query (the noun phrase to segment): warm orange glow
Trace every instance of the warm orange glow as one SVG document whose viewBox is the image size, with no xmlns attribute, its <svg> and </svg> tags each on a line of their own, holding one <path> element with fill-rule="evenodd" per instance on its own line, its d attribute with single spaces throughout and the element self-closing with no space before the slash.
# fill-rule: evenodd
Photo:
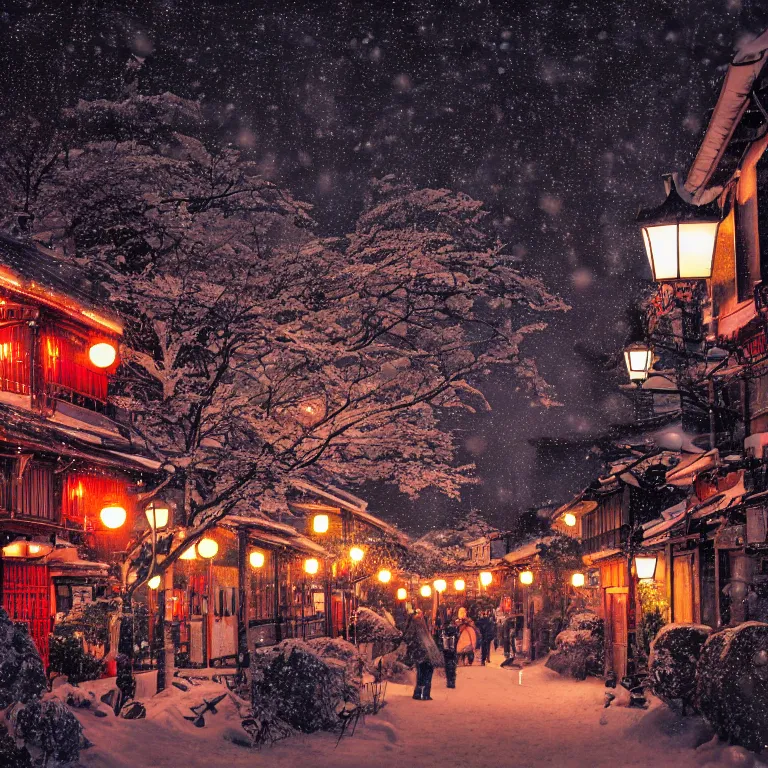
<svg viewBox="0 0 768 768">
<path fill-rule="evenodd" d="M 636 556 L 634 560 L 637 578 L 641 580 L 650 580 L 654 579 L 657 562 L 657 558 L 654 556 Z"/>
<path fill-rule="evenodd" d="M 365 553 L 363 549 L 354 545 L 350 550 L 350 559 L 354 562 L 360 562 L 364 559 Z"/>
<path fill-rule="evenodd" d="M 576 516 L 572 513 L 566 513 L 563 517 L 563 521 L 568 527 L 572 527 L 576 526 L 577 520 Z"/>
<path fill-rule="evenodd" d="M 249 561 L 252 568 L 258 569 L 264 566 L 265 562 L 265 556 L 263 552 L 255 550 L 250 553 L 249 557 Z"/>
<path fill-rule="evenodd" d="M 158 589 L 161 583 L 161 575 L 155 575 L 148 580 L 147 585 L 150 589 L 154 590 Z"/>
<path fill-rule="evenodd" d="M 42 549 L 41 545 L 34 543 L 30 543 L 27 548 L 28 555 L 36 555 L 41 553 Z"/>
<path fill-rule="evenodd" d="M 106 528 L 115 529 L 122 527 L 126 520 L 127 516 L 127 512 L 123 507 L 114 505 L 116 506 L 107 506 L 101 509 L 100 514 L 100 518 L 102 523 Z"/>
<path fill-rule="evenodd" d="M 162 529 L 167 526 L 169 518 L 169 509 L 160 502 L 156 503 L 152 503 L 146 508 L 145 513 L 150 526 L 153 529 Z"/>
<path fill-rule="evenodd" d="M 585 583 L 585 575 L 582 573 L 574 573 L 571 580 L 572 586 L 576 588 L 580 588 L 584 587 Z"/>
<path fill-rule="evenodd" d="M 25 547 L 23 542 L 14 542 L 2 548 L 3 556 L 11 558 L 14 557 L 24 557 L 25 552 L 24 551 Z"/>
<path fill-rule="evenodd" d="M 519 576 L 520 582 L 524 585 L 531 585 L 533 582 L 533 574 L 531 570 L 526 570 L 521 572 Z"/>
<path fill-rule="evenodd" d="M 180 555 L 180 560 L 193 560 L 197 559 L 197 555 L 195 547 L 191 546 Z"/>
<path fill-rule="evenodd" d="M 98 368 L 107 368 L 113 365 L 117 357 L 117 350 L 112 344 L 105 342 L 100 342 L 91 346 L 88 353 L 91 363 Z"/>
<path fill-rule="evenodd" d="M 420 588 L 420 595 L 424 598 L 428 598 L 431 596 L 432 592 L 430 585 L 426 584 Z"/>
<path fill-rule="evenodd" d="M 218 544 L 215 540 L 208 538 L 204 538 L 197 543 L 197 551 L 200 556 L 206 559 L 212 559 L 217 553 L 219 548 Z"/>
<path fill-rule="evenodd" d="M 487 571 L 482 571 L 479 575 L 480 582 L 482 586 L 487 587 L 492 583 L 493 579 L 492 573 Z"/>
<path fill-rule="evenodd" d="M 443 579 L 438 579 L 433 582 L 434 589 L 439 593 L 444 592 L 447 588 L 447 582 Z"/>
<path fill-rule="evenodd" d="M 377 576 L 379 581 L 382 583 L 390 583 L 392 576 L 391 570 L 383 569 L 379 571 Z"/>
<path fill-rule="evenodd" d="M 453 584 L 455 591 L 460 592 L 465 590 L 466 586 L 465 580 L 461 579 L 456 579 Z"/>
<path fill-rule="evenodd" d="M 407 599 L 407 590 L 402 587 L 397 589 L 397 599 L 402 601 Z"/>
<path fill-rule="evenodd" d="M 313 531 L 316 533 L 326 533 L 329 529 L 329 516 L 325 514 L 319 514 L 314 516 L 313 521 Z"/>
<path fill-rule="evenodd" d="M 314 558 L 309 558 L 304 561 L 304 569 L 306 573 L 310 575 L 314 575 L 318 573 L 319 569 L 319 561 Z"/>
</svg>

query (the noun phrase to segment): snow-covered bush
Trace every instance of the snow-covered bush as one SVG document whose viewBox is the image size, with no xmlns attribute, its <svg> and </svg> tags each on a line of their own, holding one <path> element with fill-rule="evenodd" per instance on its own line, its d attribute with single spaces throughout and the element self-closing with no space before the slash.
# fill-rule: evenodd
<svg viewBox="0 0 768 768">
<path fill-rule="evenodd" d="M 400 644 L 403 635 L 392 623 L 369 608 L 362 607 L 357 610 L 356 633 L 357 641 L 361 643 L 373 643 L 373 658 L 379 657 L 391 652 Z"/>
<path fill-rule="evenodd" d="M 88 653 L 83 648 L 82 641 L 75 637 L 61 637 L 54 635 L 50 639 L 49 660 L 49 670 L 67 676 L 69 682 L 75 685 L 84 681 L 100 679 L 104 666 L 103 661 Z"/>
<path fill-rule="evenodd" d="M 711 628 L 705 625 L 675 623 L 666 625 L 657 633 L 652 643 L 649 664 L 649 680 L 652 692 L 669 705 L 680 703 L 684 711 L 692 703 L 696 687 L 696 668 L 703 647 L 711 632 Z"/>
<path fill-rule="evenodd" d="M 32 764 L 30 754 L 26 748 L 17 746 L 16 739 L 12 738 L 4 724 L 0 722 L 0 765 L 4 768 L 32 768 Z"/>
<path fill-rule="evenodd" d="M 304 642 L 296 640 L 287 640 L 271 648 L 257 650 L 252 657 L 251 668 L 253 709 L 257 719 L 276 718 L 303 733 L 334 729 L 339 723 L 338 710 L 347 702 L 358 703 L 360 678 L 350 674 L 349 664 L 339 660 L 339 645 L 342 641 L 334 641 L 333 656 L 322 656 L 319 650 Z M 350 658 L 355 649 L 351 646 Z"/>
<path fill-rule="evenodd" d="M 0 709 L 4 709 L 17 702 L 28 703 L 38 698 L 46 690 L 47 682 L 41 658 L 32 640 L 23 626 L 15 625 L 10 619 L 6 611 L 0 607 Z"/>
<path fill-rule="evenodd" d="M 602 674 L 603 660 L 603 620 L 594 614 L 583 612 L 572 616 L 569 621 L 568 628 L 558 634 L 555 640 L 556 648 L 547 659 L 546 666 L 562 675 L 582 680 L 589 674 Z"/>
<path fill-rule="evenodd" d="M 48 698 L 41 701 L 34 701 L 21 707 L 13 712 L 12 719 L 17 737 L 39 749 L 44 754 L 44 765 L 51 756 L 60 763 L 75 762 L 79 756 L 82 728 L 78 720 L 62 701 L 57 698 Z"/>
<path fill-rule="evenodd" d="M 768 624 L 757 622 L 746 622 L 735 627 L 722 630 L 711 635 L 704 646 L 697 668 L 696 703 L 701 713 L 721 738 L 755 751 L 764 749 L 768 740 Z"/>
</svg>

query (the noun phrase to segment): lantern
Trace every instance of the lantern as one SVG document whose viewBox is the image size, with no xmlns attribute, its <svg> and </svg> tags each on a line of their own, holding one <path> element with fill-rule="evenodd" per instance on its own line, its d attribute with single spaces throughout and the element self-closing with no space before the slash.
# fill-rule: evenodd
<svg viewBox="0 0 768 768">
<path fill-rule="evenodd" d="M 206 559 L 212 559 L 218 553 L 218 544 L 215 540 L 208 538 L 202 538 L 197 545 L 197 551 L 200 556 Z"/>
<path fill-rule="evenodd" d="M 426 584 L 420 588 L 420 595 L 424 598 L 428 598 L 431 596 L 432 592 L 430 585 Z"/>
<path fill-rule="evenodd" d="M 305 560 L 303 566 L 306 573 L 310 575 L 314 575 L 318 573 L 319 569 L 319 561 L 314 558 L 310 558 Z"/>
<path fill-rule="evenodd" d="M 392 575 L 390 571 L 386 569 L 383 569 L 378 572 L 377 577 L 380 582 L 385 584 L 390 582 Z"/>
<path fill-rule="evenodd" d="M 455 591 L 460 592 L 465 591 L 466 584 L 463 579 L 456 579 L 453 584 Z"/>
<path fill-rule="evenodd" d="M 3 557 L 13 558 L 14 557 L 24 557 L 25 549 L 23 542 L 16 541 L 3 547 L 2 551 Z"/>
<path fill-rule="evenodd" d="M 636 575 L 641 580 L 650 580 L 654 579 L 657 563 L 657 557 L 653 556 L 636 556 L 634 559 Z"/>
<path fill-rule="evenodd" d="M 110 505 L 101 509 L 100 516 L 101 521 L 104 526 L 109 529 L 115 529 L 119 528 L 125 523 L 127 516 L 127 512 L 123 507 L 116 505 Z"/>
<path fill-rule="evenodd" d="M 577 520 L 576 516 L 572 513 L 564 513 L 563 520 L 564 524 L 569 527 L 573 527 L 576 526 Z"/>
<path fill-rule="evenodd" d="M 444 592 L 447 588 L 447 582 L 443 579 L 438 579 L 433 582 L 434 589 L 439 593 Z"/>
<path fill-rule="evenodd" d="M 649 374 L 651 368 L 653 357 L 653 351 L 650 345 L 640 342 L 629 345 L 624 352 L 625 363 L 630 381 L 634 381 L 641 382 L 646 380 Z"/>
<path fill-rule="evenodd" d="M 154 530 L 162 529 L 167 526 L 169 518 L 169 509 L 161 503 L 152 502 L 146 509 L 145 513 L 150 526 Z"/>
<path fill-rule="evenodd" d="M 263 552 L 255 550 L 250 553 L 249 558 L 249 562 L 252 568 L 258 569 L 264 566 L 265 562 L 265 556 Z"/>
<path fill-rule="evenodd" d="M 181 554 L 179 558 L 181 560 L 193 560 L 197 559 L 197 555 L 195 546 L 191 546 Z"/>
<path fill-rule="evenodd" d="M 480 584 L 485 587 L 489 586 L 492 583 L 493 579 L 492 573 L 487 571 L 482 571 L 479 575 Z"/>
<path fill-rule="evenodd" d="M 329 516 L 325 514 L 318 514 L 313 517 L 313 531 L 316 533 L 326 533 L 329 529 Z"/>
<path fill-rule="evenodd" d="M 150 589 L 155 590 L 159 588 L 161 581 L 161 575 L 155 575 L 148 580 L 147 585 Z"/>
<path fill-rule="evenodd" d="M 407 591 L 405 588 L 401 587 L 397 590 L 396 596 L 397 594 L 397 599 L 402 601 L 407 599 Z"/>
<path fill-rule="evenodd" d="M 679 195 L 670 176 L 668 180 L 668 197 L 658 208 L 640 211 L 637 220 L 639 224 L 654 280 L 658 282 L 681 280 L 709 279 L 712 274 L 714 253 L 718 230 L 721 220 L 720 210 L 716 203 L 699 206 L 687 203 Z"/>
<path fill-rule="evenodd" d="M 572 575 L 571 582 L 572 586 L 576 588 L 580 588 L 584 587 L 585 583 L 585 575 L 582 573 L 575 573 Z"/>
<path fill-rule="evenodd" d="M 354 562 L 359 562 L 364 559 L 365 553 L 363 549 L 357 546 L 353 546 L 350 550 L 350 559 Z"/>
<path fill-rule="evenodd" d="M 533 572 L 529 570 L 524 570 L 519 575 L 519 579 L 522 585 L 531 585 L 533 582 Z"/>
<path fill-rule="evenodd" d="M 117 357 L 117 353 L 116 349 L 112 344 L 105 342 L 101 342 L 93 345 L 89 348 L 88 355 L 91 362 L 96 368 L 107 368 L 113 365 Z"/>
</svg>

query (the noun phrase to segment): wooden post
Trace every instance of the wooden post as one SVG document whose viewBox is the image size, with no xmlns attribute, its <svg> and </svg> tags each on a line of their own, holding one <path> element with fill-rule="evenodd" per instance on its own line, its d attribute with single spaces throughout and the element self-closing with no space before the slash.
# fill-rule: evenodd
<svg viewBox="0 0 768 768">
<path fill-rule="evenodd" d="M 331 572 L 331 566 L 330 561 L 325 560 L 324 564 L 325 580 L 325 633 L 327 637 L 333 637 L 332 612 L 332 595 Z"/>
<path fill-rule="evenodd" d="M 157 636 L 160 642 L 157 658 L 157 692 L 164 690 L 173 676 L 175 664 L 175 648 L 172 623 L 173 617 L 173 564 L 164 571 L 162 588 L 158 589 L 158 619 Z"/>
<path fill-rule="evenodd" d="M 250 648 L 249 635 L 249 614 L 248 605 L 250 590 L 250 582 L 248 568 L 248 538 L 246 530 L 239 530 L 238 535 L 238 593 L 237 616 L 237 670 L 238 678 L 242 679 L 243 670 L 247 670 L 250 664 L 249 652 Z"/>
<path fill-rule="evenodd" d="M 674 562 L 673 545 L 668 543 L 666 547 L 667 569 L 667 577 L 666 594 L 669 606 L 669 620 L 671 624 L 676 620 L 674 608 Z"/>
<path fill-rule="evenodd" d="M 215 597 L 213 579 L 213 558 L 208 558 L 208 580 L 207 591 L 208 595 L 205 628 L 205 663 L 207 669 L 211 664 L 211 649 L 213 637 L 214 603 Z"/>
<path fill-rule="evenodd" d="M 280 558 L 277 548 L 274 552 L 274 602 L 275 634 L 275 640 L 279 643 L 282 639 L 282 618 L 280 614 Z"/>
</svg>

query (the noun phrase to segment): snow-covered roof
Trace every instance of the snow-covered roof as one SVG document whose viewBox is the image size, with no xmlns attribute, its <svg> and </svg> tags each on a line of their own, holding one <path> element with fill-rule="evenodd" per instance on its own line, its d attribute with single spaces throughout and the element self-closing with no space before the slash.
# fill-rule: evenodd
<svg viewBox="0 0 768 768">
<path fill-rule="evenodd" d="M 504 562 L 511 565 L 520 564 L 533 558 L 538 552 L 539 546 L 550 544 L 554 537 L 548 536 L 546 537 L 541 537 L 525 544 L 506 554 L 503 558 Z"/>
<path fill-rule="evenodd" d="M 224 518 L 220 523 L 224 528 L 246 529 L 251 537 L 255 540 L 269 545 L 280 546 L 311 553 L 326 557 L 331 556 L 320 544 L 305 536 L 289 525 L 269 520 L 262 517 L 253 517 L 241 515 L 231 515 Z"/>
<path fill-rule="evenodd" d="M 63 312 L 86 325 L 118 335 L 122 333 L 122 325 L 116 317 L 105 305 L 108 297 L 100 286 L 88 280 L 82 270 L 76 265 L 60 258 L 32 242 L 22 242 L 0 232 L 0 286 L 20 295 Z"/>
<path fill-rule="evenodd" d="M 713 468 L 717 466 L 719 458 L 719 454 L 716 448 L 703 454 L 695 455 L 690 455 L 683 457 L 680 463 L 666 473 L 666 480 L 667 484 L 680 488 L 690 486 L 694 481 L 697 474 Z"/>
<path fill-rule="evenodd" d="M 666 538 L 663 534 L 670 530 L 685 518 L 687 510 L 687 502 L 683 501 L 678 504 L 663 511 L 660 517 L 650 521 L 643 525 L 643 538 L 646 543 L 650 545 L 658 543 Z"/>
</svg>

